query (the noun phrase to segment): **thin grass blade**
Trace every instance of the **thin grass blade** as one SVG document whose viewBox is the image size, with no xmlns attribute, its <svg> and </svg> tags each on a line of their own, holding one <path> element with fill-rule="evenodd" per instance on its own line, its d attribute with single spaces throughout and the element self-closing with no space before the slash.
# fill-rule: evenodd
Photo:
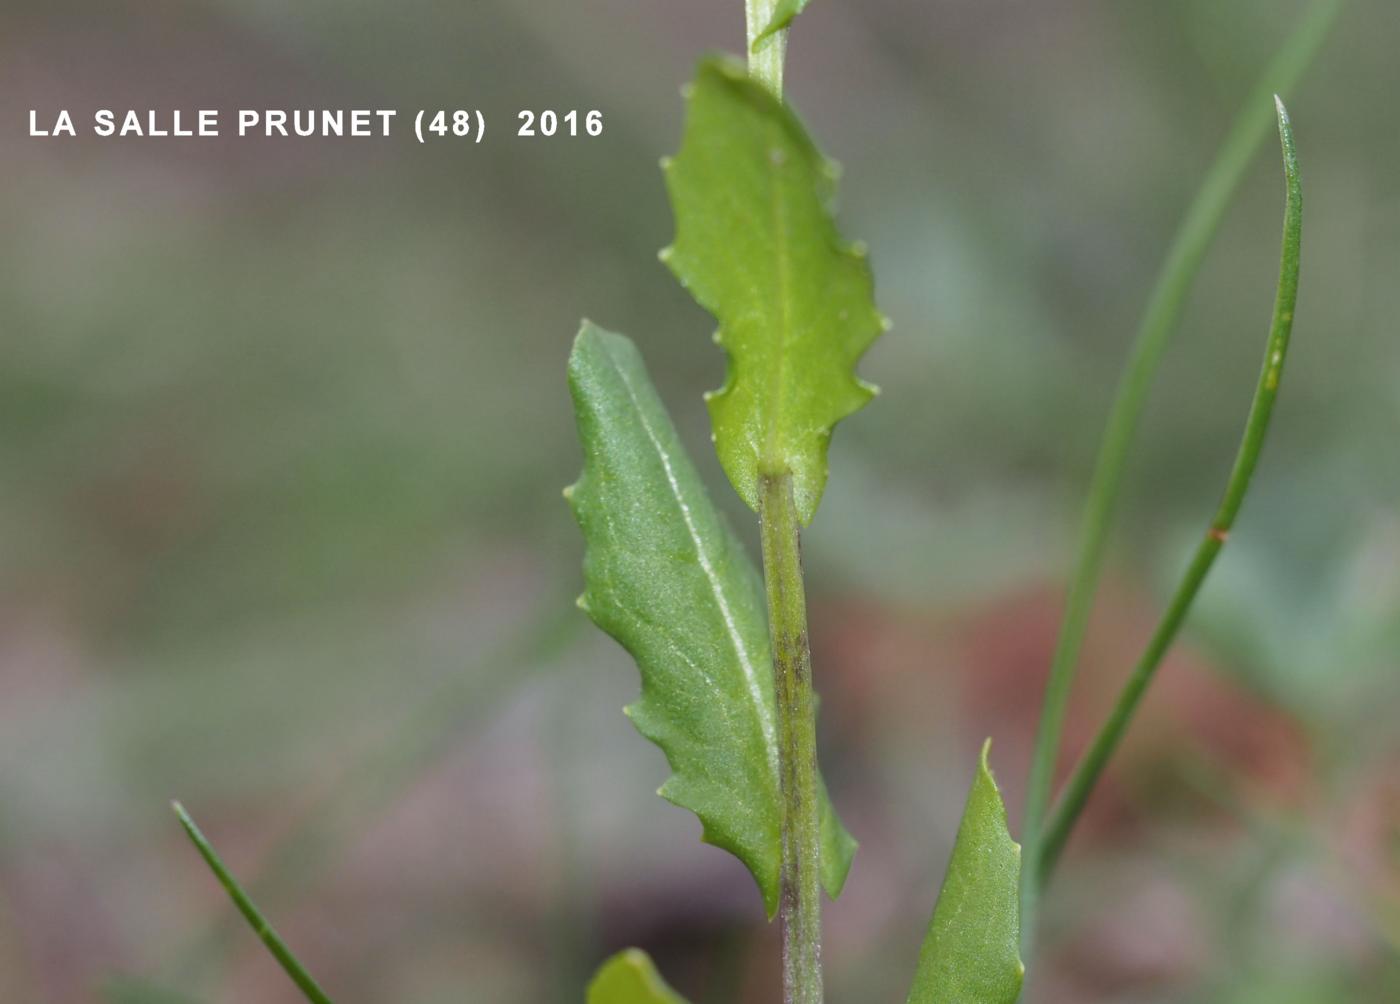
<svg viewBox="0 0 1400 1004">
<path fill-rule="evenodd" d="M 1279 281 L 1264 360 L 1242 438 L 1221 503 L 1172 598 L 1171 603 L 1101 730 L 1076 768 L 1045 829 L 1034 882 L 1044 886 L 1094 786 L 1124 734 L 1150 682 L 1177 635 L 1207 575 L 1226 542 L 1252 480 L 1275 405 L 1290 342 L 1298 290 L 1302 228 L 1302 192 L 1295 143 L 1289 116 L 1280 98 L 1274 97 L 1282 148 L 1287 191 Z"/>
<path fill-rule="evenodd" d="M 1037 873 L 1040 834 L 1050 801 L 1066 712 L 1084 636 L 1104 562 L 1109 529 L 1120 491 L 1128 454 L 1162 356 L 1179 324 L 1193 281 L 1254 156 L 1268 135 L 1271 118 L 1266 111 L 1270 95 L 1289 92 L 1320 49 L 1345 4 L 1344 0 L 1316 0 L 1266 67 L 1235 121 L 1179 229 L 1149 299 L 1108 420 L 1095 465 L 1081 526 L 1077 558 L 1047 685 L 1027 789 L 1022 831 L 1027 865 L 1023 875 L 1023 937 L 1029 940 L 1034 930 L 1037 883 L 1029 878 Z"/>
<path fill-rule="evenodd" d="M 331 1000 L 292 952 L 229 871 L 217 853 L 192 818 L 179 802 L 174 801 L 172 808 L 190 839 L 233 902 L 257 935 L 294 983 L 312 1004 L 331 1004 Z"/>
<path fill-rule="evenodd" d="M 242 882 L 246 891 L 269 909 L 291 901 L 314 886 L 343 851 L 345 842 L 369 821 L 378 817 L 402 794 L 409 779 L 419 776 L 450 748 L 451 740 L 477 721 L 490 716 L 499 705 L 557 657 L 580 632 L 582 626 L 573 608 L 550 595 L 510 638 L 438 687 L 415 697 L 383 739 L 350 758 L 329 790 L 306 807 L 297 823 L 262 856 L 258 871 Z M 234 918 L 224 915 L 192 934 L 163 968 L 179 984 L 194 982 L 223 961 L 236 930 Z"/>
</svg>

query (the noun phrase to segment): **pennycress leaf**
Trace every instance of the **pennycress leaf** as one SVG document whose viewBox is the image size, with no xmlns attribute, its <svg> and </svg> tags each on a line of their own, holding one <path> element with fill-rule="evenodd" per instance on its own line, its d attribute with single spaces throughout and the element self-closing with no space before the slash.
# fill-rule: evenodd
<svg viewBox="0 0 1400 1004">
<path fill-rule="evenodd" d="M 701 63 L 689 96 L 687 121 L 679 154 L 663 164 L 676 222 L 676 240 L 661 255 L 683 285 L 720 322 L 716 338 L 729 357 L 724 387 L 707 396 L 719 459 L 737 492 L 757 512 L 761 476 L 791 474 L 798 517 L 806 525 L 815 513 L 827 476 L 826 448 L 835 423 L 865 405 L 876 389 L 855 377 L 854 365 L 887 324 L 874 305 L 871 273 L 862 247 L 842 242 L 829 212 L 837 170 L 815 147 L 795 115 L 737 63 L 715 58 Z"/>
<path fill-rule="evenodd" d="M 634 658 L 642 675 L 642 697 L 625 710 L 640 733 L 661 747 L 673 772 L 658 794 L 700 817 L 705 841 L 732 852 L 751 870 L 772 916 L 779 900 L 782 802 L 779 784 L 775 692 L 762 582 L 742 544 L 710 500 L 630 340 L 585 322 L 569 360 L 569 380 L 584 457 L 583 474 L 566 493 L 586 541 L 582 606 L 597 625 L 620 642 Z M 822 792 L 822 879 L 830 896 L 839 895 L 856 846 Z"/>
<path fill-rule="evenodd" d="M 633 948 L 618 953 L 605 962 L 590 983 L 587 991 L 586 1004 L 687 1004 L 684 998 L 671 989 L 656 969 L 650 957 L 643 951 Z"/>
<path fill-rule="evenodd" d="M 1009 835 L 1005 808 L 988 765 L 989 740 L 984 746 L 941 891 L 921 951 L 909 1004 L 1014 1004 L 1020 992 L 1025 968 L 1019 958 L 1020 922 L 1019 912 L 1020 848 Z"/>
<path fill-rule="evenodd" d="M 808 4 L 809 0 L 779 0 L 773 8 L 771 17 L 763 31 L 755 37 L 751 47 L 755 51 L 769 38 L 789 26 Z"/>
</svg>

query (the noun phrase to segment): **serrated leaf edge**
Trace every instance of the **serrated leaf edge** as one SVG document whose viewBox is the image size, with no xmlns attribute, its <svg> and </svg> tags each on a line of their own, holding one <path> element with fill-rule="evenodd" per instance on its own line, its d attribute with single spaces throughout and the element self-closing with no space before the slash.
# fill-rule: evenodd
<svg viewBox="0 0 1400 1004">
<path fill-rule="evenodd" d="M 655 430 L 647 420 L 635 389 L 624 370 L 617 366 L 609 350 L 607 356 L 628 394 L 638 421 L 661 462 L 673 498 L 679 511 L 725 625 L 727 639 L 740 665 L 760 720 L 760 725 L 769 749 L 769 761 L 776 775 L 778 768 L 776 754 L 776 725 L 763 698 L 763 692 L 758 682 L 754 658 L 745 646 L 729 603 L 720 584 L 713 562 L 699 533 L 669 456 Z M 586 478 L 586 473 L 565 489 L 565 497 L 577 516 L 577 511 L 573 504 L 573 495 Z M 582 338 L 586 332 L 603 330 L 585 319 L 577 337 Z M 582 609 L 589 613 L 586 588 L 579 601 Z M 632 705 L 624 710 L 631 718 Z"/>
<path fill-rule="evenodd" d="M 710 72 L 728 83 L 746 87 L 746 99 L 771 104 L 777 111 L 776 124 L 810 157 L 824 183 L 816 193 L 829 225 L 832 252 L 858 265 L 872 291 L 874 284 L 865 241 L 842 239 L 833 212 L 837 184 L 842 174 L 840 163 L 820 152 L 793 109 L 761 86 L 754 83 L 743 63 L 722 55 L 703 58 L 696 73 L 697 81 Z M 816 484 L 809 487 L 801 477 L 795 479 L 794 490 L 802 526 L 810 525 L 829 476 L 828 448 L 835 426 L 860 410 L 881 393 L 878 386 L 861 378 L 854 369 L 881 334 L 890 331 L 892 321 L 872 303 L 870 307 L 875 329 L 844 366 L 846 379 L 858 398 L 817 432 L 819 471 Z M 726 341 L 726 329 L 722 322 L 713 334 L 713 341 L 725 352 L 725 378 L 720 387 L 703 395 L 713 424 L 717 421 L 716 408 L 736 387 L 741 372 L 735 354 Z M 674 240 L 658 252 L 658 258 L 702 308 L 717 318 L 721 317 L 715 300 L 696 291 L 689 278 L 675 262 L 675 247 L 680 238 L 679 229 Z M 757 478 L 751 479 L 732 469 L 723 454 L 720 459 L 736 490 L 748 506 L 756 512 L 759 507 Z M 669 190 L 676 157 L 666 155 L 659 162 Z M 758 475 L 780 476 L 792 472 L 786 469 L 758 470 Z M 688 103 L 694 96 L 695 84 L 686 84 L 681 93 Z M 752 444 L 756 456 L 762 457 L 765 451 Z M 789 362 L 784 354 L 782 363 L 785 368 Z"/>
<path fill-rule="evenodd" d="M 765 746 L 770 776 L 778 783 L 776 725 L 757 679 L 756 659 L 745 644 L 723 592 L 711 558 L 696 527 L 670 458 L 655 428 L 647 421 L 636 389 L 613 354 L 608 337 L 623 339 L 584 319 L 575 340 L 576 344 L 585 337 L 599 337 L 603 354 L 627 392 L 636 420 L 663 466 L 671 496 L 677 506 L 725 624 L 726 638 L 738 661 L 756 711 Z M 762 874 L 755 870 L 757 863 L 741 852 L 741 845 L 722 836 L 726 828 L 717 825 L 710 813 L 682 800 L 673 787 L 680 779 L 680 768 L 674 760 L 674 751 L 664 733 L 648 726 L 642 715 L 645 687 L 641 696 L 622 710 L 639 734 L 662 750 L 671 773 L 656 793 L 671 804 L 693 813 L 701 823 L 701 840 L 736 856 L 754 876 L 764 901 L 766 915 L 771 919 L 777 912 L 779 889 L 777 872 Z M 564 489 L 564 496 L 578 521 L 580 497 L 588 492 L 589 464 L 586 450 L 584 469 L 576 481 Z M 589 601 L 593 586 L 588 583 L 576 603 L 598 627 L 607 630 Z M 584 564 L 587 569 L 593 545 L 585 532 Z"/>
</svg>

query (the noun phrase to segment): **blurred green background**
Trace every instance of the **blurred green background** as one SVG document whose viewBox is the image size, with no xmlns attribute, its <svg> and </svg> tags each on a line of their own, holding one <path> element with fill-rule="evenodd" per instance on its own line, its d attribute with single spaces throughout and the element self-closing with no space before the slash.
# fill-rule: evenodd
<svg viewBox="0 0 1400 1004">
<path fill-rule="evenodd" d="M 640 944 L 697 1004 L 775 1000 L 778 941 L 740 864 L 700 842 L 696 820 L 654 797 L 665 763 L 618 713 L 638 687 L 629 659 L 574 611 L 582 543 L 558 494 L 580 465 L 562 373 L 580 315 L 635 338 L 718 499 L 739 511 L 711 453 L 701 393 L 723 377 L 711 323 L 654 259 L 671 230 L 657 159 L 678 144 L 682 85 L 702 51 L 742 47 L 740 3 L 499 0 L 454 3 L 25 1 L 0 12 L 0 963 L 0 1001 L 294 1002 L 296 994 L 228 907 L 165 807 L 182 797 L 323 983 L 343 1001 L 576 1001 L 594 964 L 620 946 Z M 845 164 L 841 227 L 871 245 L 882 307 L 896 324 L 862 366 L 885 394 L 835 436 L 830 492 L 806 540 L 826 771 L 837 804 L 863 846 L 843 900 L 827 909 L 828 990 L 836 1003 L 903 999 L 983 736 L 1016 816 L 1087 475 L 1118 370 L 1165 247 L 1253 78 L 1305 5 L 1295 0 L 1183 0 L 1171 3 L 820 0 L 793 32 L 788 93 L 825 149 Z M 1030 1002 L 1379 1002 L 1400 1000 L 1400 462 L 1400 119 L 1400 5 L 1356 0 L 1291 101 L 1308 191 L 1303 285 L 1292 357 L 1271 442 L 1231 545 L 1083 826 L 1048 900 Z M 1078 750 L 1137 653 L 1224 481 L 1262 351 L 1277 265 L 1282 186 L 1275 150 L 1265 148 L 1207 262 L 1145 419 L 1068 732 Z M 39 140 L 26 136 L 28 109 L 266 107 L 482 108 L 490 127 L 482 145 L 385 140 Z M 602 110 L 602 138 L 516 139 L 516 110 Z"/>
</svg>

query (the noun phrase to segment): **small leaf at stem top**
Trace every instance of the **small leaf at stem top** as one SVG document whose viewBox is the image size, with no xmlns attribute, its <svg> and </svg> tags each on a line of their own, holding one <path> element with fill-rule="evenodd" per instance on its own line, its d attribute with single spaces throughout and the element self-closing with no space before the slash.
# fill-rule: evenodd
<svg viewBox="0 0 1400 1004">
<path fill-rule="evenodd" d="M 772 18 L 762 32 L 755 37 L 750 48 L 756 52 L 761 44 L 773 35 L 789 26 L 808 4 L 809 0 L 779 0 L 773 12 Z"/>
<path fill-rule="evenodd" d="M 779 781 L 776 695 L 762 581 L 739 539 L 710 500 L 630 340 L 585 322 L 569 360 L 569 379 L 585 461 L 582 476 L 566 493 L 586 540 L 584 609 L 598 626 L 618 640 L 633 656 L 642 674 L 642 695 L 626 712 L 640 733 L 661 747 L 674 774 L 658 792 L 669 801 L 695 812 L 703 824 L 703 839 L 738 856 L 755 876 L 770 917 L 777 909 L 780 889 L 782 800 Z M 833 898 L 840 892 L 857 845 L 837 820 L 823 789 L 819 799 L 822 817 L 821 868 L 823 886 Z"/>
<path fill-rule="evenodd" d="M 909 1004 L 1014 1004 L 1019 995 L 1025 971 L 1019 956 L 1020 923 L 1019 906 L 1020 847 L 1009 836 L 1005 807 L 988 766 L 989 740 L 985 744 L 950 859 L 948 870 L 921 951 Z"/>
<path fill-rule="evenodd" d="M 685 1000 L 666 983 L 647 954 L 639 949 L 631 948 L 618 953 L 605 962 L 590 983 L 587 991 L 586 1004 L 688 1004 Z"/>
<path fill-rule="evenodd" d="M 708 396 L 716 449 L 727 475 L 744 501 L 757 512 L 762 477 L 791 475 L 799 521 L 811 523 L 827 478 L 827 447 L 834 425 L 869 402 L 876 389 L 857 378 L 853 367 L 886 325 L 873 300 L 873 281 L 863 248 L 842 242 L 829 212 L 837 171 L 817 150 L 792 111 L 734 61 L 713 58 L 701 63 L 689 99 L 689 110 L 681 150 L 664 168 L 676 222 L 675 243 L 661 254 L 678 279 L 719 322 L 717 340 L 729 357 L 724 387 Z"/>
</svg>

